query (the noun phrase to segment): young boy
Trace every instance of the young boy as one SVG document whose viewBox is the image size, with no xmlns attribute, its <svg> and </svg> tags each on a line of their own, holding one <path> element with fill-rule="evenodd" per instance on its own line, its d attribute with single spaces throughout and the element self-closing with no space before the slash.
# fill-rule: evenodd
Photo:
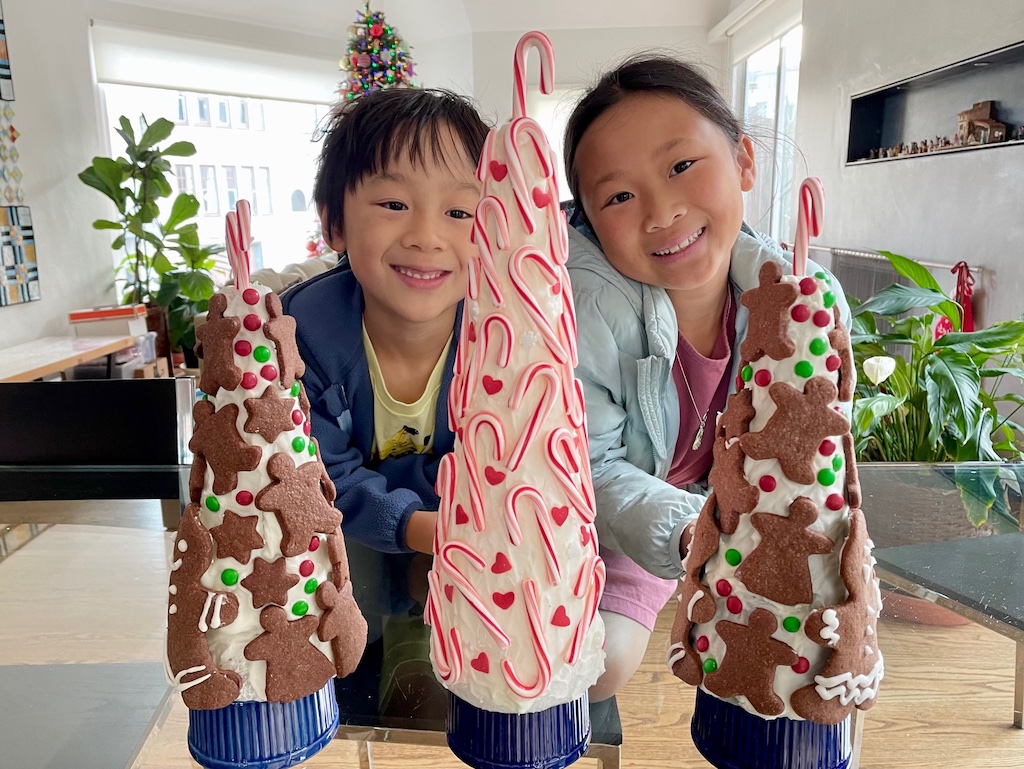
<svg viewBox="0 0 1024 769">
<path fill-rule="evenodd" d="M 344 514 L 345 535 L 381 552 L 431 551 L 439 501 L 434 489 L 439 459 L 453 449 L 454 437 L 448 426 L 447 399 L 452 376 L 472 245 L 470 239 L 474 210 L 481 191 L 474 173 L 488 129 L 471 104 L 453 93 L 439 90 L 395 89 L 367 94 L 344 106 L 331 120 L 322 149 L 314 193 L 326 242 L 339 253 L 347 253 L 337 268 L 297 286 L 282 297 L 285 311 L 296 319 L 299 350 L 307 366 L 303 381 L 310 401 L 313 429 L 325 466 L 337 489 L 336 505 Z"/>
</svg>

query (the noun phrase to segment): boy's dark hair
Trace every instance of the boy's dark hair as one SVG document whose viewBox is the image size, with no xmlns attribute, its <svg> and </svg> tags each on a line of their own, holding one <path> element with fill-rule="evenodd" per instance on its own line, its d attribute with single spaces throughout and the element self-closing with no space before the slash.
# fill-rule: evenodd
<svg viewBox="0 0 1024 769">
<path fill-rule="evenodd" d="M 399 154 L 406 151 L 414 164 L 424 165 L 428 158 L 440 163 L 448 163 L 451 159 L 444 156 L 443 142 L 446 130 L 461 144 L 474 163 L 478 162 L 489 128 L 468 99 L 445 89 L 416 89 L 396 88 L 373 92 L 339 105 L 322 131 L 324 142 L 321 150 L 313 194 L 318 210 L 325 212 L 326 226 L 325 237 L 342 231 L 345 193 L 353 191 L 366 176 L 384 173 Z"/>
<path fill-rule="evenodd" d="M 605 112 L 633 95 L 648 93 L 661 94 L 680 99 L 721 128 L 733 144 L 737 144 L 743 131 L 741 124 L 714 85 L 694 66 L 663 55 L 642 54 L 628 59 L 613 70 L 603 75 L 577 104 L 567 123 L 564 141 L 564 154 L 568 184 L 578 207 L 582 207 L 579 194 L 579 173 L 576 163 L 576 153 L 580 142 L 587 129 Z"/>
</svg>

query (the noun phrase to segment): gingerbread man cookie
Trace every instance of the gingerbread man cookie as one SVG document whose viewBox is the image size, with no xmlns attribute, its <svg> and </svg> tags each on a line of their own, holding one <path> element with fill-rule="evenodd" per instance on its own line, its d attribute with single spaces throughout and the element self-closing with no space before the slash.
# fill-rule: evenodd
<svg viewBox="0 0 1024 769">
<path fill-rule="evenodd" d="M 242 380 L 242 370 L 235 364 L 233 342 L 241 327 L 241 320 L 236 317 L 223 317 L 228 305 L 227 297 L 222 294 L 215 294 L 209 301 L 207 321 L 196 330 L 197 346 L 203 360 L 203 372 L 199 385 L 201 390 L 208 395 L 216 395 L 222 386 L 228 390 L 234 390 Z"/>
<path fill-rule="evenodd" d="M 775 360 L 784 360 L 794 354 L 795 346 L 787 333 L 790 306 L 799 293 L 797 287 L 790 283 L 780 282 L 782 271 L 780 265 L 772 261 L 766 261 L 759 271 L 759 288 L 746 291 L 741 295 L 741 303 L 749 309 L 747 335 L 739 349 L 744 360 L 754 361 L 766 354 Z"/>
</svg>

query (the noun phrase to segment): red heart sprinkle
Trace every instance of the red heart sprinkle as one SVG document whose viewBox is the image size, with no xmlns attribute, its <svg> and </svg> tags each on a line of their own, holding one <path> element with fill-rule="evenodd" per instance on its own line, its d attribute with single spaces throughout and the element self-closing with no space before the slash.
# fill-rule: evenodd
<svg viewBox="0 0 1024 769">
<path fill-rule="evenodd" d="M 560 506 L 551 508 L 551 517 L 558 526 L 562 526 L 566 520 L 569 512 L 568 506 Z"/>
<path fill-rule="evenodd" d="M 455 512 L 455 524 L 465 524 L 469 522 L 469 518 L 464 508 L 461 504 L 457 504 Z"/>
<path fill-rule="evenodd" d="M 446 597 L 449 602 L 452 602 L 453 598 L 453 594 L 454 590 L 452 585 L 444 585 L 444 592 Z"/>
<path fill-rule="evenodd" d="M 490 485 L 495 486 L 501 483 L 505 480 L 506 474 L 489 466 L 485 468 L 485 478 Z"/>
<path fill-rule="evenodd" d="M 489 395 L 493 395 L 500 391 L 503 387 L 503 382 L 490 376 L 486 375 L 482 378 L 482 383 L 485 390 Z"/>
<path fill-rule="evenodd" d="M 496 592 L 492 594 L 492 599 L 497 606 L 503 610 L 507 610 L 513 605 L 515 598 L 514 592 L 510 592 L 502 593 Z"/>
<path fill-rule="evenodd" d="M 552 624 L 557 627 L 568 627 L 570 624 L 570 620 L 564 606 L 560 605 L 555 612 L 552 620 Z"/>
<path fill-rule="evenodd" d="M 478 656 L 471 661 L 471 667 L 480 672 L 485 674 L 489 673 L 489 660 L 485 652 L 481 652 Z"/>
<path fill-rule="evenodd" d="M 467 338 L 471 342 L 475 342 L 477 338 L 474 324 L 470 324 L 468 328 Z"/>
<path fill-rule="evenodd" d="M 585 526 L 581 526 L 581 537 L 582 545 L 585 546 L 590 542 L 591 536 L 590 530 Z"/>
<path fill-rule="evenodd" d="M 495 574 L 500 574 L 511 570 L 511 563 L 504 553 L 499 552 L 496 556 L 494 563 L 491 568 L 491 571 Z"/>
<path fill-rule="evenodd" d="M 491 160 L 489 164 L 489 171 L 495 181 L 500 182 L 506 177 L 508 170 L 507 166 L 496 160 Z"/>
<path fill-rule="evenodd" d="M 551 200 L 550 194 L 538 187 L 535 187 L 532 191 L 532 197 L 535 204 L 538 208 L 544 208 L 550 204 Z"/>
</svg>

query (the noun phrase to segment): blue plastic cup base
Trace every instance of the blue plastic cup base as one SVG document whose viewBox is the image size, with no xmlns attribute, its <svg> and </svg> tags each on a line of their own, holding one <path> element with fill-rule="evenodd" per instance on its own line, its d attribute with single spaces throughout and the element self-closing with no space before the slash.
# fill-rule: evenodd
<svg viewBox="0 0 1024 769">
<path fill-rule="evenodd" d="M 740 706 L 726 702 L 698 688 L 694 714 L 691 724 L 691 734 L 696 747 L 708 762 L 720 769 L 848 769 L 852 753 L 849 716 L 838 725 L 826 725 L 780 717 L 770 721 L 753 715 Z"/>
<path fill-rule="evenodd" d="M 589 746 L 591 731 L 588 696 L 584 695 L 580 699 L 535 713 L 520 714 L 496 713 L 478 708 L 448 692 L 447 742 L 457 758 L 475 769 L 558 769 L 569 766 L 581 757 Z"/>
<path fill-rule="evenodd" d="M 305 761 L 323 748 L 333 739 L 339 724 L 339 713 L 334 693 L 333 678 L 319 691 L 292 702 L 237 702 L 217 710 L 189 710 L 188 746 L 193 758 L 206 769 L 284 769 Z"/>
</svg>

